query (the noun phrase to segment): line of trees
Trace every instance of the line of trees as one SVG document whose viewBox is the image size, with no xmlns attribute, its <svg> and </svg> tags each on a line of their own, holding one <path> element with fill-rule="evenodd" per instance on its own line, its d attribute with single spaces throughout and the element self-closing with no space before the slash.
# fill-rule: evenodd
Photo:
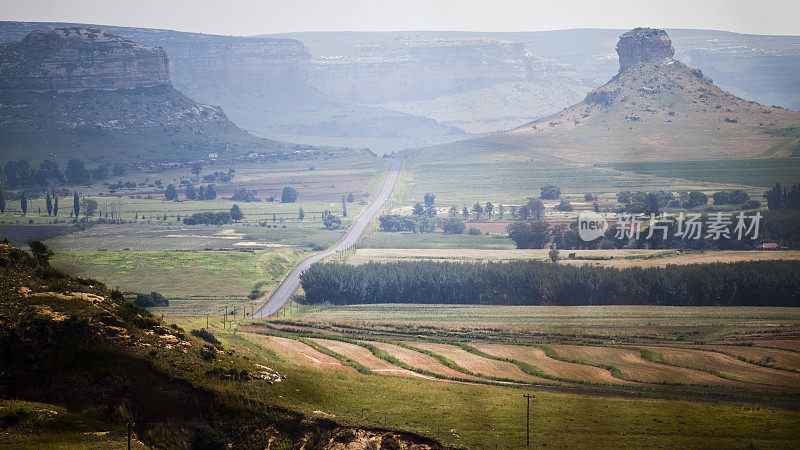
<svg viewBox="0 0 800 450">
<path fill-rule="evenodd" d="M 121 164 L 117 164 L 112 167 L 105 165 L 101 165 L 93 169 L 87 169 L 84 162 L 79 159 L 69 159 L 63 174 L 58 163 L 48 160 L 43 160 L 36 168 L 26 160 L 7 161 L 2 171 L 5 187 L 11 189 L 17 189 L 33 187 L 45 188 L 51 186 L 61 185 L 65 183 L 88 185 L 93 181 L 106 179 L 110 174 L 121 175 L 126 172 L 126 167 Z"/>
<path fill-rule="evenodd" d="M 502 263 L 470 263 L 415 261 L 372 263 L 354 266 L 337 263 L 316 263 L 300 276 L 307 303 L 336 305 L 386 303 L 520 305 L 664 305 L 689 306 L 800 306 L 800 261 L 782 261 L 756 261 L 622 269 L 587 265 L 581 266 L 561 265 L 537 261 L 517 261 Z"/>
<path fill-rule="evenodd" d="M 769 210 L 778 210 L 783 209 L 796 210 L 800 209 L 800 183 L 787 188 L 783 186 L 779 183 L 765 194 Z"/>
</svg>

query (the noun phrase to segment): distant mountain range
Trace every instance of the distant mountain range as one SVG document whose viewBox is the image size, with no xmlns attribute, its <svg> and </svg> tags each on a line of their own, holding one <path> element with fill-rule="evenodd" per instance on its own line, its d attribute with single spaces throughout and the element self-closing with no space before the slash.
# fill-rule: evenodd
<svg viewBox="0 0 800 450">
<path fill-rule="evenodd" d="M 314 32 L 246 37 L 219 36 L 151 29 L 99 26 L 104 30 L 152 47 L 162 47 L 169 57 L 172 81 L 178 90 L 203 103 L 219 105 L 236 124 L 264 136 L 313 137 L 319 142 L 366 138 L 393 140 L 440 141 L 458 139 L 461 132 L 485 133 L 507 129 L 556 112 L 581 100 L 585 94 L 615 74 L 618 61 L 613 47 L 623 30 L 589 29 L 520 33 L 418 32 Z M 701 70 L 722 88 L 746 99 L 800 110 L 800 36 L 757 36 L 705 30 L 670 30 L 676 49 L 676 59 Z M 18 41 L 34 29 L 52 29 L 65 24 L 0 22 L 0 42 Z"/>
</svg>

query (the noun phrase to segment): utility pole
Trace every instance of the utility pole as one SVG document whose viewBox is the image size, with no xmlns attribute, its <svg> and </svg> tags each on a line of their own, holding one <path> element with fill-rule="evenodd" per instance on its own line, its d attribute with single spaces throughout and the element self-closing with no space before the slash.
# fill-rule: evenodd
<svg viewBox="0 0 800 450">
<path fill-rule="evenodd" d="M 223 328 L 225 328 L 227 320 L 227 314 L 228 316 L 227 309 L 227 305 L 225 305 L 225 314 L 223 322 Z"/>
<path fill-rule="evenodd" d="M 530 404 L 531 398 L 535 398 L 535 395 L 529 394 L 524 394 L 523 397 L 527 399 L 527 403 L 526 426 L 526 446 L 529 447 L 530 445 Z"/>
<path fill-rule="evenodd" d="M 127 424 L 127 449 L 130 450 L 131 450 L 131 427 L 136 425 L 129 422 Z"/>
</svg>

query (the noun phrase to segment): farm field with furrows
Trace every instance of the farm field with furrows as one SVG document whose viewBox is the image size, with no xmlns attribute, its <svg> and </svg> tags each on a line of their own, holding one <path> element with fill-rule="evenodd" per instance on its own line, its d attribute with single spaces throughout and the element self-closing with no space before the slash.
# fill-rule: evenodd
<svg viewBox="0 0 800 450">
<path fill-rule="evenodd" d="M 704 346 L 701 348 L 706 348 L 724 353 L 746 361 L 767 367 L 775 367 L 800 372 L 800 352 L 759 346 L 717 345 L 712 346 Z"/>
<path fill-rule="evenodd" d="M 285 319 L 237 320 L 223 328 L 219 319 L 212 319 L 210 329 L 226 344 L 287 375 L 271 399 L 279 405 L 293 405 L 313 416 L 333 418 L 344 423 L 373 423 L 377 426 L 392 425 L 419 432 L 451 445 L 466 443 L 467 448 L 516 447 L 509 443 L 519 439 L 521 394 L 533 392 L 532 424 L 537 445 L 587 445 L 586 429 L 596 430 L 591 438 L 617 447 L 648 442 L 652 445 L 687 445 L 691 442 L 734 447 L 786 445 L 793 436 L 800 380 L 796 367 L 800 351 L 791 348 L 800 329 L 798 312 L 784 308 L 576 307 L 439 307 L 416 305 L 369 305 L 359 314 L 359 307 L 312 307 L 300 305 Z M 204 326 L 204 318 L 174 317 L 184 327 Z M 755 422 L 770 429 L 770 435 L 755 433 Z M 658 440 L 648 441 L 655 423 L 659 428 Z M 392 309 L 406 320 L 393 320 Z M 740 345 L 730 345 L 731 337 L 740 338 Z M 757 356 L 773 356 L 766 363 Z"/>
<path fill-rule="evenodd" d="M 320 365 L 306 356 L 284 356 L 292 353 L 308 353 L 310 349 L 350 366 L 371 374 L 412 376 L 411 372 L 437 378 L 484 384 L 504 383 L 606 389 L 612 386 L 644 392 L 670 392 L 690 388 L 695 394 L 730 395 L 737 392 L 745 396 L 760 392 L 779 397 L 800 392 L 800 376 L 794 367 L 800 352 L 780 349 L 781 363 L 769 364 L 752 358 L 760 352 L 776 354 L 768 347 L 722 345 L 726 337 L 745 331 L 756 337 L 768 335 L 777 341 L 794 336 L 799 331 L 796 317 L 787 317 L 785 324 L 754 324 L 751 317 L 771 318 L 780 315 L 780 308 L 740 308 L 721 314 L 710 308 L 694 308 L 694 317 L 705 317 L 706 324 L 670 326 L 652 321 L 671 317 L 668 311 L 647 313 L 648 307 L 617 308 L 617 319 L 626 321 L 626 326 L 609 324 L 598 309 L 584 309 L 584 326 L 544 324 L 543 317 L 563 322 L 563 310 L 542 310 L 529 328 L 507 325 L 481 326 L 431 325 L 420 323 L 387 323 L 371 321 L 317 321 L 303 317 L 308 312 L 301 307 L 294 318 L 259 322 L 245 321 L 239 331 L 247 336 L 257 336 L 256 342 L 269 342 L 269 351 L 311 366 Z M 745 354 L 735 354 L 737 349 L 748 350 Z M 591 318 L 592 310 L 600 317 Z"/>
<path fill-rule="evenodd" d="M 767 384 L 790 385 L 800 385 L 800 374 L 771 368 L 761 367 L 735 358 L 731 356 L 712 351 L 658 347 L 640 347 L 640 348 L 653 352 L 656 359 L 660 358 L 663 362 L 680 366 L 697 368 L 701 370 L 718 372 L 722 376 L 740 379 L 744 381 Z"/>
<path fill-rule="evenodd" d="M 473 343 L 474 347 L 481 351 L 494 356 L 516 360 L 538 368 L 548 375 L 557 379 L 568 380 L 585 383 L 596 384 L 634 384 L 632 382 L 615 377 L 606 369 L 590 365 L 563 361 L 549 357 L 545 351 L 539 347 L 488 343 Z"/>
</svg>

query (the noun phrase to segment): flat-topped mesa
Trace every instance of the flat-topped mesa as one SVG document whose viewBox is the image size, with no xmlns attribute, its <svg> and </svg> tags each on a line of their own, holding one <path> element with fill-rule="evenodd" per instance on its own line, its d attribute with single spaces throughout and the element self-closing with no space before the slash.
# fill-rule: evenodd
<svg viewBox="0 0 800 450">
<path fill-rule="evenodd" d="M 129 89 L 170 83 L 167 54 L 161 49 L 150 47 L 96 29 L 84 27 L 69 27 L 46 31 L 33 31 L 20 42 L 0 45 L 0 89 L 17 91 L 54 90 L 72 91 L 90 89 Z"/>
<path fill-rule="evenodd" d="M 619 58 L 620 68 L 620 72 L 624 70 L 628 67 L 640 63 L 645 63 L 657 65 L 663 65 L 672 63 L 675 51 L 672 46 L 670 38 L 664 30 L 658 29 L 640 27 L 622 34 L 616 48 Z"/>
</svg>

